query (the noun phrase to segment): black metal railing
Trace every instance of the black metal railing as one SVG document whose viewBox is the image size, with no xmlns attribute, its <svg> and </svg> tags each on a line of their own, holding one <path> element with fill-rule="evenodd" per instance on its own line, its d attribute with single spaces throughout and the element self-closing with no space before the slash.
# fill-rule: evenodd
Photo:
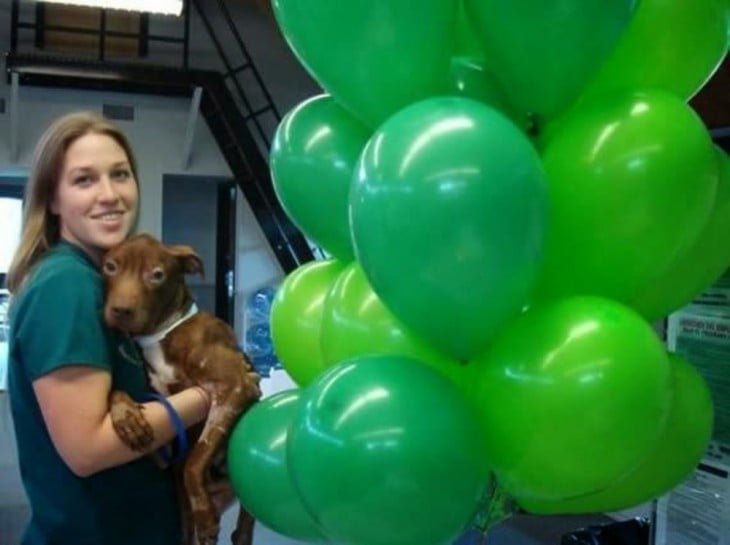
<svg viewBox="0 0 730 545">
<path fill-rule="evenodd" d="M 20 13 L 20 0 L 11 0 L 11 18 L 10 49 L 11 53 L 29 52 L 19 50 L 19 34 L 24 31 L 33 31 L 33 45 L 35 50 L 44 51 L 44 35 L 47 31 L 96 37 L 97 47 L 93 58 L 98 61 L 108 61 L 107 45 L 110 38 L 135 39 L 138 43 L 138 57 L 142 59 L 147 57 L 151 42 L 181 45 L 180 68 L 187 70 L 190 66 L 190 37 L 191 19 L 196 16 L 204 27 L 224 67 L 223 76 L 241 108 L 245 122 L 253 130 L 262 152 L 266 155 L 270 146 L 273 130 L 282 117 L 244 41 L 234 17 L 224 0 L 185 0 L 182 15 L 182 35 L 170 35 L 150 32 L 150 14 L 141 13 L 138 32 L 130 32 L 110 29 L 107 23 L 109 10 L 98 8 L 98 23 L 93 28 L 80 26 L 49 24 L 45 17 L 46 7 L 42 2 L 35 4 L 34 20 L 23 20 Z M 242 83 L 242 76 L 251 74 L 247 86 Z M 257 104 L 251 99 L 252 95 L 264 98 Z M 222 40 L 222 33 L 228 33 L 230 40 Z M 268 125 L 264 120 L 267 115 L 272 116 Z M 239 58 L 243 58 L 243 62 L 234 62 Z M 225 23 L 216 25 L 215 21 Z"/>
<path fill-rule="evenodd" d="M 108 60 L 107 53 L 107 46 L 109 38 L 135 39 L 138 43 L 138 56 L 142 58 L 147 57 L 150 42 L 177 44 L 182 45 L 182 52 L 181 63 L 183 68 L 187 68 L 189 60 L 190 18 L 189 0 L 185 0 L 185 6 L 183 12 L 183 36 L 149 33 L 149 14 L 140 12 L 138 32 L 129 32 L 109 29 L 107 24 L 110 10 L 100 8 L 93 10 L 98 13 L 98 25 L 94 27 L 48 24 L 46 20 L 46 5 L 41 2 L 35 4 L 33 20 L 25 20 L 21 17 L 20 8 L 20 0 L 11 0 L 11 14 L 10 53 L 20 53 L 20 31 L 32 31 L 34 48 L 43 50 L 45 46 L 44 32 L 55 32 L 73 35 L 96 36 L 98 45 L 94 59 L 102 62 Z"/>
<path fill-rule="evenodd" d="M 225 68 L 223 75 L 226 81 L 245 108 L 244 119 L 248 125 L 252 124 L 265 150 L 269 149 L 271 142 L 271 133 L 262 122 L 261 117 L 270 113 L 278 124 L 282 117 L 242 38 L 235 21 L 229 9 L 223 0 L 191 0 L 213 43 Z M 212 23 L 212 16 L 211 12 L 216 5 L 238 50 L 235 52 L 227 51 Z M 263 103 L 254 107 L 239 77 L 246 72 L 250 72 L 256 86 L 255 90 L 264 98 Z M 234 65 L 232 58 L 236 56 L 242 56 L 244 60 L 241 64 Z"/>
</svg>

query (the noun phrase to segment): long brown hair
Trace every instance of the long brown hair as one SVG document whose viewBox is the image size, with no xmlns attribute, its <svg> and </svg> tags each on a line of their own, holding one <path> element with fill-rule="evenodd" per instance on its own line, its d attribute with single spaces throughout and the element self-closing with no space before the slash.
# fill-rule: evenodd
<svg viewBox="0 0 730 545">
<path fill-rule="evenodd" d="M 35 265 L 42 255 L 57 243 L 60 237 L 60 227 L 58 219 L 50 210 L 50 204 L 54 197 L 60 180 L 67 149 L 75 140 L 89 133 L 102 134 L 113 138 L 125 151 L 135 180 L 138 181 L 136 161 L 129 142 L 126 137 L 118 128 L 96 113 L 90 112 L 75 112 L 61 117 L 54 121 L 41 137 L 35 149 L 31 169 L 26 187 L 21 238 L 7 274 L 6 284 L 9 291 L 14 294 L 22 285 L 31 269 Z"/>
</svg>

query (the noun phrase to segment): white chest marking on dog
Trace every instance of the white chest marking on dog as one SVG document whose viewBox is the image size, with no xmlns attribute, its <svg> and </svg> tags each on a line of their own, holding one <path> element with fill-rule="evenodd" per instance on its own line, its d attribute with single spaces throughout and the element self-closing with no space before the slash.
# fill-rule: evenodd
<svg viewBox="0 0 730 545">
<path fill-rule="evenodd" d="M 169 386 L 177 381 L 175 368 L 166 361 L 164 353 L 160 344 L 156 343 L 142 348 L 145 359 L 149 364 L 151 368 L 150 377 L 150 381 L 153 388 L 164 395 L 169 395 Z"/>
<path fill-rule="evenodd" d="M 151 335 L 135 337 L 135 340 L 142 349 L 145 359 L 151 367 L 150 380 L 151 385 L 154 389 L 163 394 L 169 395 L 169 386 L 177 381 L 175 368 L 166 361 L 165 356 L 160 343 L 170 331 L 191 317 L 198 312 L 197 306 L 193 303 L 189 310 L 183 315 L 178 314 L 173 316 L 165 323 L 161 327 L 159 331 Z"/>
</svg>

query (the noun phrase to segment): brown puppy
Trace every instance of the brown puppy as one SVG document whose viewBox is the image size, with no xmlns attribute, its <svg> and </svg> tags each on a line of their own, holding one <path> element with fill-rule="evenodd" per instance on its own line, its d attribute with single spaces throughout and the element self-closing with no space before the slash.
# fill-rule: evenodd
<svg viewBox="0 0 730 545">
<path fill-rule="evenodd" d="M 183 486 L 187 500 L 183 514 L 189 510 L 192 528 L 187 528 L 186 539 L 197 538 L 198 545 L 215 545 L 218 536 L 220 515 L 211 497 L 209 471 L 216 456 L 220 454 L 234 425 L 243 412 L 260 398 L 259 380 L 245 355 L 239 348 L 233 331 L 225 322 L 210 314 L 197 311 L 184 278 L 185 274 L 202 273 L 202 263 L 198 255 L 189 246 L 166 246 L 151 236 L 143 234 L 132 237 L 108 252 L 101 262 L 106 288 L 105 321 L 110 326 L 134 336 L 143 351 L 151 386 L 161 394 L 168 395 L 191 386 L 202 386 L 211 396 L 211 409 L 199 438 L 192 446 L 183 466 Z M 134 450 L 148 450 L 153 440 L 152 431 L 139 405 L 124 392 L 114 391 L 110 398 L 112 420 L 122 440 Z M 250 543 L 253 521 L 242 508 L 234 538 L 235 543 Z"/>
</svg>

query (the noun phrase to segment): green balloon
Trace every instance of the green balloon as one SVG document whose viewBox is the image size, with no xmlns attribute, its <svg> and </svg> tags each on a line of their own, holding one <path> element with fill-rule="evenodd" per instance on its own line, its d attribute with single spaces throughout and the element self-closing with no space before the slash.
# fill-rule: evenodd
<svg viewBox="0 0 730 545">
<path fill-rule="evenodd" d="M 544 118 L 552 118 L 572 104 L 577 98 L 590 77 L 594 75 L 613 49 L 630 21 L 633 11 L 634 0 L 553 0 L 549 2 L 542 0 L 465 0 L 468 16 L 473 23 L 482 42 L 484 53 L 494 64 L 496 72 L 511 100 L 522 111 L 533 113 Z"/>
<path fill-rule="evenodd" d="M 370 286 L 359 264 L 355 262 L 349 265 L 342 273 L 330 291 L 324 306 L 321 333 L 322 348 L 325 364 L 329 366 L 347 360 L 362 356 L 375 355 L 389 355 L 411 357 L 439 371 L 458 386 L 462 386 L 464 379 L 464 367 L 455 360 L 439 352 L 409 331 L 392 314 L 383 304 Z"/>
<path fill-rule="evenodd" d="M 531 289 L 538 270 L 547 220 L 545 179 L 539 157 L 528 140 L 513 123 L 487 105 L 466 98 L 442 97 L 416 103 L 393 116 L 375 132 L 361 156 L 351 194 L 351 229 L 356 255 L 374 291 L 399 320 L 434 347 L 462 361 L 484 350 L 502 325 L 520 311 Z"/>
<path fill-rule="evenodd" d="M 396 545 L 449 544 L 463 531 L 473 518 L 489 482 L 489 469 L 484 462 L 482 438 L 474 410 L 444 377 L 420 362 L 394 355 L 353 359 L 332 368 L 305 391 L 300 409 L 290 429 L 287 451 L 293 481 L 309 512 L 332 541 L 354 545 Z"/>
<path fill-rule="evenodd" d="M 669 359 L 672 367 L 673 397 L 668 419 L 663 432 L 648 457 L 628 475 L 601 492 L 570 500 L 547 502 L 531 500 L 520 501 L 520 506 L 530 513 L 546 515 L 609 512 L 627 509 L 657 498 L 682 483 L 691 473 L 706 452 L 712 434 L 713 420 L 713 406 L 710 392 L 704 379 L 692 365 L 678 355 L 670 354 Z"/>
<path fill-rule="evenodd" d="M 482 56 L 483 53 L 481 44 L 473 25 L 469 19 L 464 6 L 464 0 L 457 0 L 457 5 L 456 28 L 454 39 L 455 45 L 454 54 L 458 56 Z"/>
<path fill-rule="evenodd" d="M 243 506 L 256 520 L 280 534 L 297 540 L 320 542 L 326 541 L 310 515 L 305 509 L 291 481 L 286 452 L 288 429 L 298 409 L 301 392 L 296 389 L 275 394 L 254 405 L 238 422 L 231 435 L 227 450 L 227 462 L 232 487 Z"/>
<path fill-rule="evenodd" d="M 286 41 L 305 68 L 339 103 L 371 127 L 376 127 L 392 114 L 411 103 L 444 91 L 444 79 L 453 48 L 457 7 L 457 0 L 392 0 L 375 4 L 370 0 L 273 0 L 275 15 Z"/>
<path fill-rule="evenodd" d="M 717 188 L 717 162 L 712 140 L 701 120 L 689 106 L 672 94 L 656 90 L 643 93 L 623 94 L 585 104 L 553 126 L 547 137 L 542 159 L 548 176 L 551 210 L 551 223 L 537 298 L 544 299 L 586 294 L 608 297 L 628 304 L 653 278 L 693 244 L 710 216 Z"/>
<path fill-rule="evenodd" d="M 730 266 L 730 246 L 727 242 L 727 237 L 730 232 L 730 160 L 725 152 L 718 147 L 716 151 L 720 170 L 717 193 L 711 214 L 703 229 L 692 246 L 634 297 L 630 304 L 648 320 L 654 321 L 689 303 L 717 280 Z"/>
<path fill-rule="evenodd" d="M 561 500 L 602 490 L 637 467 L 650 453 L 665 426 L 671 402 L 671 369 L 662 344 L 651 327 L 629 308 L 611 300 L 594 297 L 574 297 L 531 309 L 514 321 L 498 338 L 488 352 L 471 363 L 472 399 L 480 414 L 487 441 L 487 459 L 493 467 L 498 481 L 510 495 L 520 500 Z"/>
<path fill-rule="evenodd" d="M 278 290 L 272 304 L 270 322 L 272 342 L 277 357 L 293 380 L 300 386 L 304 386 L 313 380 L 326 368 L 321 350 L 320 339 L 323 307 L 328 293 L 345 265 L 335 260 L 309 262 L 299 267 L 288 275 Z"/>
<path fill-rule="evenodd" d="M 635 15 L 613 52 L 584 90 L 585 96 L 629 90 L 657 88 L 669 91 L 686 100 L 693 96 L 710 78 L 727 53 L 728 41 L 728 21 L 723 0 L 642 0 L 638 4 Z"/>
<path fill-rule="evenodd" d="M 450 85 L 454 95 L 473 99 L 481 102 L 497 110 L 505 115 L 524 131 L 530 127 L 530 121 L 527 115 L 519 112 L 510 102 L 505 92 L 502 88 L 494 72 L 481 57 L 465 56 L 456 56 L 451 59 L 450 72 Z"/>
<path fill-rule="evenodd" d="M 347 262 L 353 259 L 348 222 L 348 197 L 353 171 L 358 158 L 370 135 L 370 131 L 343 109 L 328 95 L 320 95 L 302 102 L 283 118 L 274 135 L 270 157 L 271 173 L 276 194 L 284 209 L 296 225 L 310 238 L 335 257 Z"/>
</svg>

